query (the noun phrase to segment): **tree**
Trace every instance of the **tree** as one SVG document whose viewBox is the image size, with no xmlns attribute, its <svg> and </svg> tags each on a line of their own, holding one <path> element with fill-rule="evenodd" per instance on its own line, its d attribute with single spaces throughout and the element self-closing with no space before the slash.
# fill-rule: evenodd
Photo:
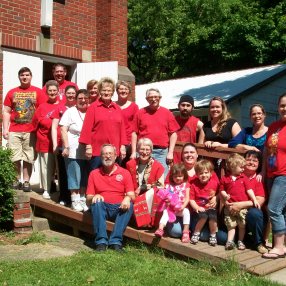
<svg viewBox="0 0 286 286">
<path fill-rule="evenodd" d="M 129 0 L 129 23 L 128 52 L 129 66 L 134 73 L 138 83 L 209 73 L 276 63 L 285 61 L 286 30 L 285 25 L 286 4 L 282 1 L 276 1 L 269 3 L 269 1 L 231 0 L 158 0 L 154 1 L 142 0 L 138 1 Z"/>
</svg>

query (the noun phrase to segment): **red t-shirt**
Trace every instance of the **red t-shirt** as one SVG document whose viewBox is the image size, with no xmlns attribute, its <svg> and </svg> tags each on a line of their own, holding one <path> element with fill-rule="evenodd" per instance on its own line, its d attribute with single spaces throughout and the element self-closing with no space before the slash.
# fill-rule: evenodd
<svg viewBox="0 0 286 286">
<path fill-rule="evenodd" d="M 117 165 L 114 165 L 118 168 L 111 174 L 107 174 L 103 172 L 103 167 L 99 168 L 92 171 L 89 176 L 87 189 L 86 194 L 89 195 L 94 195 L 98 194 L 104 197 L 104 202 L 114 204 L 120 204 L 128 192 L 133 192 L 134 190 L 133 184 L 130 173 L 126 170 Z"/>
<path fill-rule="evenodd" d="M 157 110 L 153 111 L 148 107 L 143 108 L 138 111 L 135 117 L 134 126 L 134 130 L 137 134 L 139 139 L 144 137 L 152 140 L 153 145 L 162 147 L 163 148 L 167 148 L 169 145 L 169 135 L 175 132 L 179 129 L 179 126 L 175 119 L 173 115 L 169 110 L 165 108 L 160 106 Z"/>
<path fill-rule="evenodd" d="M 255 196 L 265 197 L 265 190 L 264 186 L 262 182 L 258 182 L 256 178 L 256 175 L 250 178 L 249 179 L 251 188 L 254 192 Z"/>
<path fill-rule="evenodd" d="M 230 200 L 229 198 L 228 202 L 239 202 L 246 201 L 250 200 L 250 199 L 246 191 L 250 189 L 252 189 L 252 187 L 248 178 L 243 174 L 239 175 L 234 182 L 231 176 L 228 175 L 221 178 L 219 190 L 221 191 L 225 191 L 226 193 L 230 195 Z"/>
<path fill-rule="evenodd" d="M 113 144 L 116 148 L 119 156 L 120 145 L 127 145 L 126 134 L 123 116 L 120 107 L 116 104 L 112 102 L 108 107 L 100 100 L 99 100 L 92 103 L 87 110 L 79 140 L 79 143 L 86 144 L 86 145 L 91 144 L 92 146 L 92 156 L 100 156 L 100 149 L 103 144 Z"/>
<path fill-rule="evenodd" d="M 78 87 L 76 83 L 70 81 L 64 80 L 64 82 L 63 83 L 59 85 L 59 89 L 58 98 L 59 102 L 64 105 L 66 102 L 65 92 L 65 88 L 70 85 L 75 87 L 77 91 L 78 89 Z M 42 90 L 43 90 L 43 91 L 46 96 L 46 101 L 48 100 L 48 96 L 46 90 L 46 86 L 44 86 Z"/>
<path fill-rule="evenodd" d="M 133 127 L 135 116 L 139 109 L 137 105 L 133 102 L 131 102 L 131 103 L 127 108 L 123 109 L 122 110 L 126 132 L 127 141 L 130 142 L 127 144 L 131 144 L 131 136 L 133 129 Z"/>
<path fill-rule="evenodd" d="M 36 111 L 33 119 L 33 123 L 34 127 L 36 130 L 36 151 L 38 152 L 47 153 L 51 153 L 53 152 L 53 148 L 51 135 L 51 131 L 52 121 L 51 117 L 53 113 L 58 108 L 58 104 L 44 103 L 39 106 L 39 107 Z M 60 139 L 59 135 L 58 137 L 58 141 Z"/>
<path fill-rule="evenodd" d="M 209 198 L 217 194 L 217 193 L 219 186 L 219 182 L 217 178 L 218 177 L 212 176 L 208 182 L 207 184 L 202 184 L 198 178 L 194 179 L 191 185 L 190 192 L 190 200 L 194 200 L 197 204 L 197 205 L 201 207 L 205 207 L 209 202 Z"/>
<path fill-rule="evenodd" d="M 38 106 L 45 101 L 45 96 L 40 88 L 33 86 L 28 87 L 30 88 L 25 89 L 18 87 L 10 90 L 7 94 L 4 101 L 4 106 L 7 106 L 11 108 L 11 113 L 9 131 L 12 132 L 32 132 L 34 129 L 32 122 L 35 111 Z"/>
<path fill-rule="evenodd" d="M 179 114 L 175 118 L 180 127 L 180 128 L 177 132 L 177 141 L 179 141 L 187 143 L 195 143 L 197 142 L 196 137 L 197 123 L 198 125 L 199 120 L 197 117 L 191 116 L 187 119 L 183 119 Z M 177 151 L 174 151 L 174 163 L 178 163 L 181 162 L 181 152 Z"/>
<path fill-rule="evenodd" d="M 267 153 L 267 177 L 273 177 L 282 175 L 285 176 L 286 174 L 286 143 L 285 145 L 286 139 L 286 122 L 280 121 L 276 121 L 270 125 L 268 129 L 267 136 L 265 144 Z"/>
</svg>

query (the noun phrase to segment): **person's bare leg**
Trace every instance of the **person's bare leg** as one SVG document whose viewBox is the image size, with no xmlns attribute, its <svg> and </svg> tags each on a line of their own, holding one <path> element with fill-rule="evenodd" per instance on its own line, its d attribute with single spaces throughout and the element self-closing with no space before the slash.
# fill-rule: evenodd
<svg viewBox="0 0 286 286">
<path fill-rule="evenodd" d="M 32 172 L 33 164 L 23 161 L 23 181 L 25 181 L 29 182 L 31 177 Z"/>
</svg>

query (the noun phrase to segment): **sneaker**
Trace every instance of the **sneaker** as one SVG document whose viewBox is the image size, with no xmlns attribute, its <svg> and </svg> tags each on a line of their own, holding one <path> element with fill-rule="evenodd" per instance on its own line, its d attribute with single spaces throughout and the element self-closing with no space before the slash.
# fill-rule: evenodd
<svg viewBox="0 0 286 286">
<path fill-rule="evenodd" d="M 268 252 L 268 250 L 263 244 L 259 244 L 256 249 L 257 249 L 257 250 L 260 254 L 264 254 Z"/>
<path fill-rule="evenodd" d="M 98 252 L 101 252 L 106 251 L 107 247 L 107 245 L 103 244 L 99 244 L 95 246 L 97 247 L 94 249 Z"/>
<path fill-rule="evenodd" d="M 225 250 L 233 250 L 235 247 L 235 243 L 232 241 L 227 241 L 226 245 L 225 246 Z"/>
<path fill-rule="evenodd" d="M 25 192 L 30 192 L 31 191 L 30 184 L 28 181 L 25 181 L 22 185 L 22 190 Z"/>
<path fill-rule="evenodd" d="M 200 237 L 200 233 L 194 233 L 191 238 L 191 243 L 193 244 L 197 244 L 199 241 Z"/>
<path fill-rule="evenodd" d="M 88 206 L 86 204 L 86 198 L 85 197 L 81 197 L 80 200 L 81 205 L 83 209 L 83 212 L 85 212 L 89 210 Z"/>
<path fill-rule="evenodd" d="M 122 245 L 114 244 L 110 245 L 109 244 L 108 248 L 114 250 L 118 252 L 123 252 L 123 248 Z"/>
<path fill-rule="evenodd" d="M 161 238 L 164 234 L 164 230 L 158 228 L 155 232 L 154 234 L 156 237 L 160 237 Z"/>
<path fill-rule="evenodd" d="M 73 201 L 72 204 L 71 208 L 76 211 L 81 212 L 83 211 L 83 208 L 80 201 Z"/>
<path fill-rule="evenodd" d="M 47 200 L 51 199 L 51 198 L 48 192 L 46 191 L 45 190 L 42 196 L 44 199 L 49 199 Z"/>
<path fill-rule="evenodd" d="M 59 203 L 60 205 L 65 206 L 66 205 L 65 201 L 61 200 Z"/>
<path fill-rule="evenodd" d="M 212 236 L 212 234 L 209 238 L 209 245 L 212 246 L 216 246 L 217 245 L 217 241 L 216 236 Z"/>
<path fill-rule="evenodd" d="M 22 188 L 22 183 L 21 182 L 17 180 L 18 181 L 14 181 L 12 185 L 12 188 L 15 190 L 21 190 Z"/>
</svg>

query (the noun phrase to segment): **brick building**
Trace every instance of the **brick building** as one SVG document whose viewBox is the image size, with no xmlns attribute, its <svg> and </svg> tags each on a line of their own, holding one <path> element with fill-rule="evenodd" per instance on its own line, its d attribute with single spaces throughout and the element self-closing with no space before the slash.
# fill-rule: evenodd
<svg viewBox="0 0 286 286">
<path fill-rule="evenodd" d="M 1 16 L 0 21 L 0 81 L 1 105 L 8 90 L 18 85 L 17 71 L 23 66 L 28 66 L 32 71 L 33 75 L 32 84 L 41 87 L 47 80 L 52 78 L 51 70 L 54 63 L 61 62 L 68 66 L 68 79 L 77 82 L 80 88 L 85 88 L 86 81 L 105 75 L 113 76 L 114 80 L 123 79 L 134 83 L 134 77 L 127 67 L 127 0 L 36 0 L 1 0 L 0 7 Z"/>
</svg>

